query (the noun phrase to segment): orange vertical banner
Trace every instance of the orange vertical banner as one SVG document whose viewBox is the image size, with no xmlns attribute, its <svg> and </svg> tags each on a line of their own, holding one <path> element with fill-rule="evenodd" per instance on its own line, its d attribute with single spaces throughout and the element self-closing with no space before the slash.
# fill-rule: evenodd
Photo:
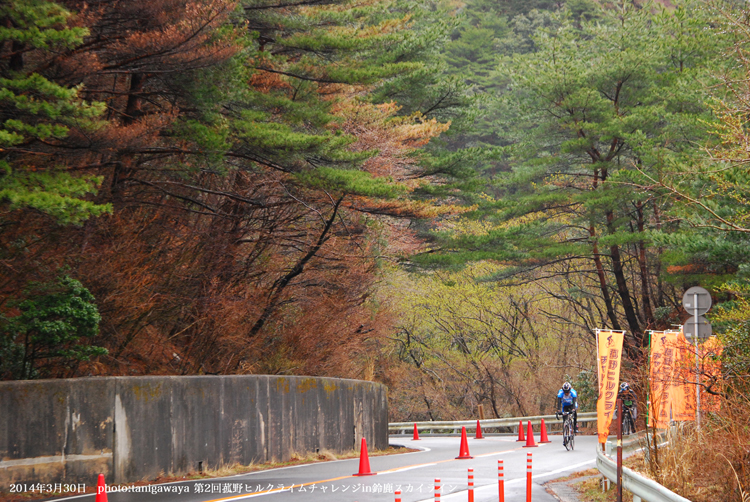
<svg viewBox="0 0 750 502">
<path fill-rule="evenodd" d="M 619 381 L 624 331 L 599 331 L 597 339 L 598 351 L 599 381 L 599 393 L 597 402 L 598 432 L 599 443 L 605 443 L 609 434 L 609 429 L 614 411 L 619 387 Z"/>
<path fill-rule="evenodd" d="M 671 395 L 677 332 L 651 331 L 650 371 L 650 407 L 649 411 L 650 425 L 657 428 L 666 428 L 670 420 L 671 406 Z"/>
<path fill-rule="evenodd" d="M 676 421 L 694 421 L 696 417 L 696 385 L 695 362 L 696 358 L 695 349 L 687 340 L 682 332 L 677 333 L 675 352 L 675 364 L 672 382 L 671 397 L 672 419 Z"/>
</svg>

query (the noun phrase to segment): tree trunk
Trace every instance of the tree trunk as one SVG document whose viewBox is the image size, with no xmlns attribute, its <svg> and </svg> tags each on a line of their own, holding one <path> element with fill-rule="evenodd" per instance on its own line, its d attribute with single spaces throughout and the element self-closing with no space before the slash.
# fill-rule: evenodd
<svg viewBox="0 0 750 502">
<path fill-rule="evenodd" d="M 25 44 L 16 40 L 12 40 L 10 43 L 10 55 L 8 65 L 8 69 L 12 71 L 19 72 L 23 70 L 24 64 L 23 51 L 25 47 Z M 8 17 L 4 17 L 0 22 L 4 27 L 8 29 L 17 28 L 14 22 Z M 0 48 L 5 52 L 5 43 L 0 44 Z"/>
<path fill-rule="evenodd" d="M 655 261 L 655 273 L 657 280 L 657 288 L 656 301 L 655 305 L 658 307 L 664 307 L 664 293 L 663 284 L 661 278 L 661 262 L 660 258 L 663 253 L 663 247 L 657 247 L 657 258 Z M 661 225 L 660 214 L 656 197 L 653 202 L 655 226 L 657 231 L 661 231 Z"/>
<path fill-rule="evenodd" d="M 610 256 L 613 267 L 618 293 L 621 299 L 626 318 L 629 328 L 638 347 L 642 345 L 643 334 L 632 302 L 623 267 L 619 247 L 618 245 L 614 244 L 610 246 Z M 638 358 L 638 353 L 633 346 L 627 343 L 625 348 L 630 358 L 634 360 Z M 608 225 L 613 224 L 614 216 L 612 211 L 608 211 L 606 215 Z"/>
<path fill-rule="evenodd" d="M 640 239 L 638 243 L 638 261 L 640 270 L 642 303 L 645 320 L 645 328 L 653 327 L 654 321 L 652 306 L 652 301 L 650 292 L 645 240 Z M 637 214 L 637 229 L 642 237 L 644 230 L 643 205 L 640 201 L 636 204 Z M 646 346 L 642 342 L 642 347 Z M 645 341 L 645 337 L 642 339 Z"/>
<path fill-rule="evenodd" d="M 133 123 L 136 119 L 142 115 L 142 100 L 139 94 L 143 91 L 146 75 L 141 73 L 135 73 L 131 75 L 130 86 L 128 93 L 128 98 L 125 111 L 125 116 L 123 121 L 126 125 Z"/>
<path fill-rule="evenodd" d="M 19 72 L 23 70 L 24 65 L 23 50 L 25 47 L 25 45 L 17 41 L 13 41 L 11 49 L 12 53 L 9 63 L 9 68 L 10 70 Z"/>
<path fill-rule="evenodd" d="M 124 125 L 132 124 L 136 119 L 142 115 L 140 94 L 143 90 L 144 85 L 146 78 L 145 74 L 135 73 L 130 76 L 130 79 L 127 103 L 123 115 L 122 121 Z M 131 165 L 134 161 L 132 155 L 124 155 L 114 165 L 114 169 L 110 187 L 112 200 L 116 202 L 121 201 L 121 185 L 123 181 L 129 178 L 132 173 Z"/>
<path fill-rule="evenodd" d="M 595 264 L 600 287 L 603 297 L 608 317 L 613 329 L 617 330 L 621 330 L 612 302 L 609 292 L 608 286 L 606 281 L 606 277 L 599 252 L 598 243 L 595 237 L 595 230 L 592 224 L 589 228 L 589 233 L 592 239 L 593 245 L 593 259 Z"/>
</svg>

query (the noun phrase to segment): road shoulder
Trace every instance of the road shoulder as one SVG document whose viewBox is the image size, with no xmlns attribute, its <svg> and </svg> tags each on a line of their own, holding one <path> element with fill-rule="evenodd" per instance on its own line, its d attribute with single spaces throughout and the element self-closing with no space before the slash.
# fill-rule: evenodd
<svg viewBox="0 0 750 502">
<path fill-rule="evenodd" d="M 548 493 L 549 493 L 561 502 L 584 502 L 579 491 L 574 485 L 599 476 L 601 474 L 590 474 L 594 469 L 590 469 L 564 478 L 550 481 L 543 485 Z"/>
</svg>

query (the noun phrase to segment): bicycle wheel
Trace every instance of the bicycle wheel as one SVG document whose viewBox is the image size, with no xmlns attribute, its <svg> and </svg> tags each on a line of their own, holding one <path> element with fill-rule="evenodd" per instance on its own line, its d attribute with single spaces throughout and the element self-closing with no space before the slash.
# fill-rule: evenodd
<svg viewBox="0 0 750 502">
<path fill-rule="evenodd" d="M 575 442 L 575 431 L 574 427 L 571 426 L 571 434 L 569 440 L 570 449 L 571 451 L 574 450 Z"/>
<path fill-rule="evenodd" d="M 571 429 L 570 424 L 568 420 L 565 420 L 563 427 L 563 444 L 568 451 L 571 449 L 570 444 L 570 435 Z"/>
<path fill-rule="evenodd" d="M 627 430 L 627 435 L 630 435 L 635 432 L 635 430 L 632 416 L 630 412 L 628 412 L 625 416 L 625 425 L 624 429 Z"/>
</svg>

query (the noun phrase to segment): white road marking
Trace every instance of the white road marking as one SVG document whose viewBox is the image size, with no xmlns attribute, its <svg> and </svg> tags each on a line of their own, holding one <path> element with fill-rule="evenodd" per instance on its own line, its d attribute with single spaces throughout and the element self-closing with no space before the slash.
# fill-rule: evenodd
<svg viewBox="0 0 750 502">
<path fill-rule="evenodd" d="M 424 467 L 437 465 L 437 463 L 429 463 L 427 464 L 423 464 L 405 467 L 406 468 L 399 468 L 391 470 L 382 471 L 378 471 L 377 475 L 381 475 L 393 473 L 397 473 Z"/>
</svg>

